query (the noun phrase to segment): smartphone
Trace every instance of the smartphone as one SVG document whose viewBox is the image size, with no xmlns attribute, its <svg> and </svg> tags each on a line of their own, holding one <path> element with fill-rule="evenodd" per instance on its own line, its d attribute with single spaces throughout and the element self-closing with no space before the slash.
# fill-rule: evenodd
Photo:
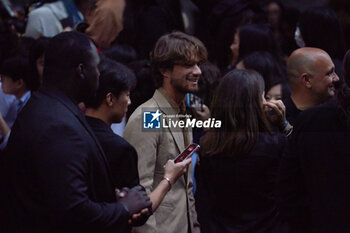
<svg viewBox="0 0 350 233">
<path fill-rule="evenodd" d="M 187 93 L 186 98 L 186 105 L 191 108 L 193 108 L 198 111 L 203 111 L 203 100 L 199 97 L 191 93 Z"/>
<path fill-rule="evenodd" d="M 194 143 L 191 144 L 181 153 L 175 158 L 174 162 L 176 163 L 181 162 L 190 157 L 201 147 L 198 144 Z"/>
</svg>

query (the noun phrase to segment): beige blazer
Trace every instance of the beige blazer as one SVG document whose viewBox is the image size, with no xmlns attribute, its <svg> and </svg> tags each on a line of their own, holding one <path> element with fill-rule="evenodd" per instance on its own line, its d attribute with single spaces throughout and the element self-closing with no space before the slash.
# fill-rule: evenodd
<svg viewBox="0 0 350 233">
<path fill-rule="evenodd" d="M 162 114 L 171 115 L 177 115 L 179 108 L 175 109 L 169 102 L 169 97 L 163 94 L 165 91 L 156 90 L 152 98 L 137 108 L 130 118 L 126 126 L 124 133 L 124 138 L 132 144 L 136 148 L 138 155 L 138 166 L 141 184 L 145 187 L 149 194 L 159 183 L 163 179 L 164 173 L 164 164 L 170 159 L 174 159 L 179 153 L 185 149 L 183 132 L 181 130 L 172 128 L 148 130 L 143 128 L 143 111 L 153 109 L 153 111 L 159 109 Z M 187 175 L 187 184 L 185 181 L 185 175 L 179 178 L 172 188 L 167 194 L 159 207 L 149 219 L 144 226 L 133 229 L 133 232 L 154 233 L 152 232 L 163 233 L 199 233 L 200 229 L 197 219 L 192 191 L 193 184 L 190 175 L 190 168 Z M 188 130 L 187 135 L 192 142 L 192 131 Z M 190 231 L 187 230 L 190 226 Z"/>
</svg>

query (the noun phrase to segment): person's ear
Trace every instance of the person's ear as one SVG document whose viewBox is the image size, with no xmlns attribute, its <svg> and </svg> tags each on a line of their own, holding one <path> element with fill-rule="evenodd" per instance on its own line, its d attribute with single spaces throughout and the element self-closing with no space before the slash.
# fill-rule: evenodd
<svg viewBox="0 0 350 233">
<path fill-rule="evenodd" d="M 310 74 L 306 73 L 302 73 L 300 77 L 301 79 L 302 84 L 307 88 L 310 89 L 312 87 L 311 83 L 311 79 L 312 79 Z"/>
<path fill-rule="evenodd" d="M 169 78 L 170 76 L 170 72 L 172 72 L 168 69 L 160 69 L 160 72 L 164 78 Z"/>
<path fill-rule="evenodd" d="M 76 69 L 76 71 L 78 75 L 81 79 L 85 79 L 85 74 L 84 67 L 82 63 L 80 63 Z"/>
<path fill-rule="evenodd" d="M 24 80 L 21 78 L 15 82 L 18 89 L 20 89 L 25 86 Z"/>
<path fill-rule="evenodd" d="M 106 94 L 105 100 L 107 105 L 111 107 L 112 105 L 113 107 L 113 94 L 110 92 Z"/>
</svg>

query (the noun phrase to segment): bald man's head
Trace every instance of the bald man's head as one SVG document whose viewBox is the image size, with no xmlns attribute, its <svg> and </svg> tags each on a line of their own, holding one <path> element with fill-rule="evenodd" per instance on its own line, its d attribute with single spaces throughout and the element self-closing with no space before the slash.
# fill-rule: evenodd
<svg viewBox="0 0 350 233">
<path fill-rule="evenodd" d="M 321 49 L 308 47 L 304 47 L 296 50 L 292 53 L 288 59 L 287 64 L 287 72 L 289 80 L 291 84 L 292 85 L 298 82 L 299 77 L 304 73 L 307 73 L 313 76 L 318 69 L 318 63 L 317 61 L 321 59 L 323 60 L 327 60 L 331 61 L 331 59 L 327 53 L 323 50 Z"/>
<path fill-rule="evenodd" d="M 292 94 L 296 99 L 296 95 L 303 96 L 305 102 L 308 98 L 312 103 L 317 104 L 324 102 L 335 94 L 334 82 L 339 81 L 339 78 L 335 72 L 334 63 L 328 54 L 322 49 L 306 47 L 295 50 L 290 56 L 287 62 L 287 71 Z"/>
</svg>

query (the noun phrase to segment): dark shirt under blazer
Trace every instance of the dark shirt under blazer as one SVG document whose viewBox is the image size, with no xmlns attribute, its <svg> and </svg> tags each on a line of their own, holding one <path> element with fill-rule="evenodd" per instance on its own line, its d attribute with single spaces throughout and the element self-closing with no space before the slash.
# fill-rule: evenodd
<svg viewBox="0 0 350 233">
<path fill-rule="evenodd" d="M 110 127 L 103 121 L 99 119 L 92 117 L 86 116 L 87 121 L 91 127 L 99 141 L 106 155 L 108 161 L 111 168 L 112 176 L 115 187 L 120 189 L 124 187 L 130 188 L 139 185 L 139 178 L 137 164 L 137 153 L 133 146 L 124 139 L 118 135 L 114 133 Z"/>
</svg>

